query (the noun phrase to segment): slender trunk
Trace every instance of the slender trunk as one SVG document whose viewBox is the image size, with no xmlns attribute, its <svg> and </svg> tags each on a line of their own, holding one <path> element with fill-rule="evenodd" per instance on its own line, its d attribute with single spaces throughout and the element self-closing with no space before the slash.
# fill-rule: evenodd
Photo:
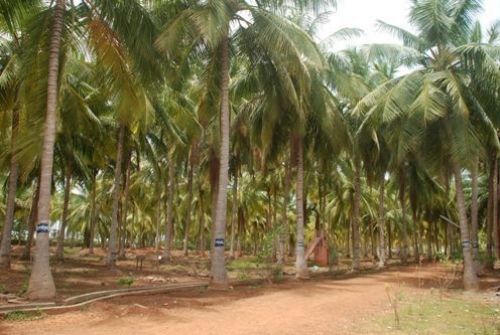
<svg viewBox="0 0 500 335">
<path fill-rule="evenodd" d="M 238 258 L 242 256 L 242 246 L 241 239 L 244 233 L 245 220 L 243 212 L 241 208 L 239 208 L 238 211 L 238 229 L 236 245 L 236 257 Z"/>
<path fill-rule="evenodd" d="M 305 258 L 304 235 L 304 170 L 303 151 L 303 143 L 301 138 L 298 138 L 297 143 L 297 164 L 296 162 L 297 169 L 296 192 L 296 209 L 297 213 L 296 242 L 296 260 L 295 264 L 296 270 L 296 277 L 301 279 L 309 277 L 307 262 Z"/>
<path fill-rule="evenodd" d="M 487 249 L 487 256 L 489 260 L 493 260 L 493 227 L 495 223 L 496 219 L 496 215 L 494 210 L 496 202 L 497 188 L 497 181 L 498 175 L 497 171 L 498 169 L 496 156 L 490 160 L 490 170 L 488 180 L 488 196 L 487 219 Z"/>
<path fill-rule="evenodd" d="M 120 226 L 120 240 L 118 256 L 121 259 L 126 259 L 126 255 L 125 251 L 126 247 L 127 225 L 128 206 L 130 195 L 130 188 L 131 164 L 131 154 L 127 155 L 125 178 L 125 183 L 123 191 L 123 201 L 121 215 Z M 137 168 L 140 169 L 140 167 Z"/>
<path fill-rule="evenodd" d="M 383 174 L 380 182 L 379 197 L 379 201 L 378 224 L 379 239 L 378 254 L 378 267 L 382 269 L 385 265 L 386 260 L 385 247 L 385 207 L 384 203 L 385 197 L 385 177 Z"/>
<path fill-rule="evenodd" d="M 108 244 L 107 263 L 110 269 L 116 269 L 117 251 L 117 234 L 119 215 L 119 209 L 121 190 L 122 166 L 124 146 L 125 136 L 125 125 L 120 124 L 118 132 L 117 154 L 115 164 L 115 171 L 113 188 L 112 195 L 113 193 L 112 212 L 112 219 L 110 231 L 110 235 Z"/>
<path fill-rule="evenodd" d="M 163 252 L 163 258 L 165 262 L 170 261 L 171 256 L 171 252 L 173 229 L 173 216 L 174 194 L 175 172 L 175 166 L 174 161 L 172 156 L 168 166 L 168 178 L 167 201 L 167 207 L 165 241 L 165 246 Z"/>
<path fill-rule="evenodd" d="M 283 264 L 285 260 L 285 248 L 286 238 L 289 234 L 288 215 L 288 208 L 290 188 L 290 163 L 288 160 L 285 165 L 284 193 L 283 196 L 283 211 L 282 226 L 279 232 L 279 241 L 277 263 L 279 265 Z"/>
<path fill-rule="evenodd" d="M 156 223 L 155 240 L 155 254 L 157 255 L 159 254 L 160 236 L 160 232 L 161 212 L 161 195 L 158 195 L 158 199 L 156 208 L 155 209 L 155 219 Z"/>
<path fill-rule="evenodd" d="M 361 190 L 361 183 L 360 168 L 361 170 L 359 159 L 355 158 L 354 185 L 354 200 L 353 207 L 352 230 L 353 256 L 352 261 L 352 270 L 360 270 L 360 212 Z"/>
<path fill-rule="evenodd" d="M 387 228 L 388 246 L 388 259 L 390 260 L 392 257 L 392 240 L 393 242 L 392 236 L 391 223 L 390 221 L 386 223 Z"/>
<path fill-rule="evenodd" d="M 37 180 L 35 185 L 37 185 L 32 197 L 32 202 L 28 222 L 28 234 L 25 246 L 22 257 L 22 259 L 27 260 L 31 260 L 31 250 L 34 234 L 36 227 L 37 211 L 37 207 L 39 195 L 39 184 Z"/>
<path fill-rule="evenodd" d="M 475 269 L 477 270 L 479 265 L 479 255 L 478 232 L 478 162 L 479 164 L 477 156 L 472 163 L 471 174 L 471 240 L 473 260 L 475 265 Z"/>
<path fill-rule="evenodd" d="M 405 189 L 405 172 L 404 167 L 401 167 L 399 174 L 399 198 L 401 209 L 402 219 L 402 240 L 401 245 L 402 243 L 401 254 L 401 261 L 404 265 L 407 263 L 408 249 L 407 223 L 406 212 Z"/>
<path fill-rule="evenodd" d="M 40 193 L 38 205 L 38 218 L 35 256 L 28 287 L 27 295 L 29 299 L 51 299 L 55 297 L 56 290 L 50 267 L 49 256 L 49 238 L 50 216 L 51 185 L 53 168 L 54 146 L 56 138 L 58 87 L 60 48 L 63 28 L 64 24 L 65 0 L 56 0 L 50 44 L 47 85 L 47 107 L 43 138 L 43 145 L 41 161 L 40 188 Z"/>
<path fill-rule="evenodd" d="M 6 204 L 5 222 L 2 234 L 2 239 L 0 245 L 0 269 L 7 270 L 5 269 L 10 269 L 11 243 L 12 235 L 12 229 L 14 220 L 15 202 L 19 169 L 16 154 L 16 143 L 19 121 L 19 111 L 16 105 L 13 110 L 12 114 L 11 147 L 10 170 L 8 185 L 8 190 Z"/>
<path fill-rule="evenodd" d="M 220 143 L 220 160 L 216 210 L 215 214 L 214 231 L 212 238 L 212 246 L 214 250 L 212 254 L 211 265 L 212 284 L 223 286 L 227 286 L 228 280 L 225 265 L 225 243 L 227 210 L 227 190 L 229 162 L 229 138 L 230 134 L 229 109 L 229 44 L 228 35 L 222 38 L 220 49 L 221 52 L 220 65 L 221 85 L 220 90 L 221 101 L 220 116 L 220 132 L 221 136 Z"/>
<path fill-rule="evenodd" d="M 427 256 L 428 260 L 432 260 L 433 259 L 432 240 L 432 223 L 433 222 L 429 221 L 427 227 L 427 232 L 426 230 L 427 238 Z"/>
<path fill-rule="evenodd" d="M 97 173 L 96 171 L 92 171 L 92 178 L 91 183 L 92 181 L 91 192 L 91 208 L 90 227 L 89 248 L 89 254 L 92 255 L 94 254 L 94 243 L 95 233 L 96 215 L 97 211 L 96 206 L 96 186 L 97 188 L 96 181 Z"/>
<path fill-rule="evenodd" d="M 69 165 L 66 170 L 64 196 L 63 205 L 63 209 L 61 221 L 61 229 L 60 227 L 57 243 L 56 255 L 56 259 L 63 260 L 64 256 L 64 243 L 65 233 L 67 222 L 68 212 L 69 206 L 69 202 L 71 187 L 72 171 Z"/>
<path fill-rule="evenodd" d="M 238 169 L 236 169 L 234 179 L 232 194 L 232 201 L 233 199 L 232 208 L 232 216 L 231 229 L 230 252 L 230 257 L 234 259 L 235 253 L 235 237 L 237 224 L 238 198 Z"/>
<path fill-rule="evenodd" d="M 278 206 L 277 205 L 277 187 L 274 183 L 273 186 L 273 214 L 272 218 L 273 234 L 274 235 L 273 242 L 273 254 L 272 254 L 274 263 L 275 262 L 277 262 L 278 255 L 279 251 L 279 234 L 275 236 L 274 232 L 279 228 L 277 225 L 277 210 Z"/>
<path fill-rule="evenodd" d="M 457 162 L 453 158 L 450 163 L 455 177 L 456 197 L 459 219 L 462 249 L 464 261 L 464 270 L 463 281 L 465 290 L 476 289 L 479 287 L 478 279 L 475 273 L 472 255 L 469 231 L 464 194 L 463 193 L 462 177 L 460 168 Z"/>
<path fill-rule="evenodd" d="M 418 217 L 416 207 L 412 208 L 412 218 L 414 227 L 414 231 L 413 235 L 414 239 L 413 238 L 414 248 L 414 255 L 415 261 L 416 263 L 420 263 L 420 259 L 419 240 L 419 226 L 420 224 L 418 220 Z"/>
<path fill-rule="evenodd" d="M 183 244 L 183 255 L 186 256 L 188 255 L 189 231 L 191 223 L 191 215 L 193 192 L 193 183 L 194 163 L 195 159 L 196 151 L 195 145 L 193 145 L 191 151 L 191 158 L 189 164 L 187 191 L 188 193 L 186 214 L 184 235 Z"/>
<path fill-rule="evenodd" d="M 200 217 L 199 238 L 199 252 L 201 256 L 205 256 L 205 235 L 204 237 L 205 230 L 205 226 L 204 197 L 204 193 L 200 185 L 199 197 L 200 211 Z"/>
<path fill-rule="evenodd" d="M 494 167 L 495 171 L 495 175 L 493 191 L 494 192 L 493 199 L 493 213 L 492 230 L 491 235 L 492 233 L 492 246 L 493 250 L 492 252 L 495 260 L 500 260 L 500 242 L 499 211 L 498 207 L 499 203 L 499 196 L 500 191 L 499 182 L 498 158 L 495 158 Z M 494 266 L 494 261 L 492 265 Z"/>
</svg>

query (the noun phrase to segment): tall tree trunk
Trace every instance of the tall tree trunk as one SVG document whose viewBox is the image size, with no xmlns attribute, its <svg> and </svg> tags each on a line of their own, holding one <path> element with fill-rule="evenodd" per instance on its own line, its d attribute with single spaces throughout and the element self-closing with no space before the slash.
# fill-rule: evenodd
<svg viewBox="0 0 500 335">
<path fill-rule="evenodd" d="M 427 237 L 427 256 L 428 260 L 433 260 L 432 240 L 432 222 L 430 221 L 428 221 L 427 229 L 426 233 Z"/>
<path fill-rule="evenodd" d="M 19 111 L 16 105 L 12 112 L 11 144 L 10 172 L 9 177 L 6 204 L 5 223 L 3 227 L 2 238 L 0 245 L 0 269 L 7 270 L 5 269 L 10 269 L 12 229 L 14 220 L 15 202 L 19 169 L 16 152 L 16 143 L 19 121 Z"/>
<path fill-rule="evenodd" d="M 39 196 L 39 183 L 36 179 L 36 188 L 33 194 L 29 217 L 28 222 L 28 234 L 27 238 L 22 257 L 22 259 L 27 260 L 31 260 L 31 250 L 34 234 L 36 227 L 37 211 L 37 207 Z"/>
<path fill-rule="evenodd" d="M 277 258 L 277 264 L 280 265 L 284 263 L 285 259 L 285 248 L 286 238 L 289 234 L 288 215 L 288 208 L 290 188 L 290 161 L 285 162 L 285 172 L 283 202 L 283 211 L 282 226 L 279 232 L 279 242 Z"/>
<path fill-rule="evenodd" d="M 297 164 L 296 162 L 297 169 L 296 192 L 296 209 L 297 213 L 296 234 L 296 260 L 295 264 L 296 270 L 296 277 L 298 278 L 305 279 L 309 277 L 307 262 L 305 258 L 305 244 L 304 229 L 305 231 L 304 222 L 304 169 L 303 146 L 302 138 L 297 137 Z"/>
<path fill-rule="evenodd" d="M 495 153 L 490 162 L 490 171 L 488 179 L 488 204 L 487 231 L 487 255 L 488 259 L 492 260 L 494 253 L 493 232 L 493 228 L 497 221 L 497 211 L 498 207 L 497 203 L 498 175 L 498 161 Z"/>
<path fill-rule="evenodd" d="M 194 167 L 196 152 L 196 144 L 193 144 L 191 148 L 191 153 L 189 163 L 187 190 L 188 193 L 186 214 L 185 223 L 184 237 L 183 242 L 183 255 L 186 256 L 188 255 L 189 230 L 190 229 L 192 212 L 193 187 L 193 181 Z"/>
<path fill-rule="evenodd" d="M 402 240 L 401 245 L 402 243 L 401 254 L 401 261 L 404 265 L 407 263 L 408 249 L 408 242 L 407 225 L 405 193 L 405 182 L 406 180 L 405 175 L 405 171 L 404 167 L 401 167 L 399 173 L 399 200 L 401 208 L 402 218 Z"/>
<path fill-rule="evenodd" d="M 50 216 L 51 187 L 53 167 L 54 147 L 56 138 L 58 87 L 60 48 L 63 28 L 64 24 L 65 0 L 57 0 L 55 6 L 50 42 L 47 87 L 47 107 L 43 138 L 43 145 L 41 161 L 40 188 L 40 193 L 38 205 L 38 218 L 35 256 L 28 287 L 27 295 L 29 299 L 51 299 L 55 297 L 56 290 L 49 263 L 49 238 Z"/>
<path fill-rule="evenodd" d="M 495 167 L 496 181 L 494 189 L 495 192 L 493 202 L 494 202 L 493 209 L 494 217 L 492 231 L 493 236 L 492 238 L 493 242 L 493 246 L 494 260 L 496 261 L 500 261 L 500 229 L 499 210 L 498 205 L 499 207 L 500 189 L 500 182 L 498 166 L 498 158 L 495 162 Z M 493 267 L 494 267 L 495 262 L 492 263 Z"/>
<path fill-rule="evenodd" d="M 158 196 L 157 205 L 155 209 L 155 219 L 156 223 L 155 236 L 155 255 L 159 256 L 160 237 L 160 233 L 161 213 L 161 192 Z"/>
<path fill-rule="evenodd" d="M 94 253 L 94 242 L 95 234 L 96 216 L 97 212 L 96 203 L 96 187 L 97 187 L 96 183 L 97 171 L 92 171 L 92 177 L 91 184 L 92 182 L 91 191 L 91 209 L 90 226 L 89 249 L 89 255 L 93 255 Z"/>
<path fill-rule="evenodd" d="M 472 252 L 474 264 L 475 269 L 477 270 L 479 266 L 479 255 L 478 232 L 478 166 L 479 162 L 477 156 L 472 163 L 471 174 L 471 238 Z"/>
<path fill-rule="evenodd" d="M 359 270 L 360 268 L 360 229 L 360 212 L 361 190 L 361 181 L 360 170 L 361 168 L 359 159 L 355 157 L 354 176 L 354 201 L 353 206 L 352 229 L 353 257 L 352 260 L 352 270 Z"/>
<path fill-rule="evenodd" d="M 385 245 L 385 203 L 384 205 L 385 197 L 385 177 L 383 173 L 380 181 L 379 198 L 378 226 L 379 237 L 378 242 L 379 242 L 378 251 L 378 267 L 382 269 L 385 265 L 386 260 Z"/>
<path fill-rule="evenodd" d="M 457 207 L 458 209 L 462 249 L 464 261 L 464 271 L 463 280 L 465 290 L 477 289 L 479 285 L 475 270 L 474 269 L 468 224 L 465 201 L 462 182 L 461 170 L 457 162 L 453 159 L 451 159 L 451 167 L 455 177 L 456 195 Z"/>
<path fill-rule="evenodd" d="M 67 224 L 68 211 L 69 207 L 69 202 L 71 187 L 72 172 L 70 166 L 66 167 L 65 185 L 63 203 L 63 209 L 61 221 L 61 229 L 60 227 L 57 243 L 56 255 L 56 259 L 62 261 L 64 257 L 64 244 L 65 232 Z"/>
<path fill-rule="evenodd" d="M 229 158 L 230 115 L 229 106 L 229 41 L 227 35 L 221 39 L 220 50 L 221 54 L 220 61 L 220 70 L 221 80 L 220 95 L 221 99 L 220 118 L 220 132 L 221 136 L 220 143 L 220 160 L 216 208 L 214 226 L 214 233 L 212 237 L 212 246 L 214 250 L 212 254 L 211 265 L 212 284 L 225 287 L 228 283 L 227 273 L 225 267 L 225 241 L 227 213 L 227 188 L 228 180 Z"/>
<path fill-rule="evenodd" d="M 130 198 L 130 191 L 129 193 L 130 188 L 131 164 L 131 153 L 129 149 L 129 153 L 127 156 L 125 176 L 125 183 L 123 191 L 123 201 L 121 215 L 120 226 L 121 226 L 120 230 L 121 232 L 120 237 L 120 241 L 118 255 L 119 259 L 126 259 L 126 246 L 127 226 L 128 206 Z M 140 169 L 140 167 L 137 168 Z M 160 204 L 157 205 L 160 206 Z"/>
<path fill-rule="evenodd" d="M 388 246 L 388 259 L 390 260 L 392 257 L 392 240 L 393 242 L 392 236 L 391 223 L 390 221 L 386 223 L 387 228 Z"/>
<path fill-rule="evenodd" d="M 175 165 L 173 155 L 171 155 L 169 164 L 168 165 L 168 178 L 167 201 L 166 226 L 165 239 L 165 246 L 163 252 L 163 258 L 165 262 L 169 262 L 171 258 L 171 252 L 173 229 L 173 214 L 175 177 Z"/>
<path fill-rule="evenodd" d="M 418 215 L 417 210 L 414 206 L 412 209 L 412 218 L 414 226 L 413 241 L 414 247 L 414 256 L 416 264 L 420 263 L 420 259 L 419 240 L 419 228 L 420 224 L 418 220 Z"/>
<path fill-rule="evenodd" d="M 230 257 L 234 259 L 235 253 L 235 239 L 237 224 L 238 216 L 237 218 L 238 204 L 238 169 L 235 169 L 234 181 L 233 185 L 232 196 L 232 216 L 231 229 L 230 252 Z"/>
<path fill-rule="evenodd" d="M 200 184 L 199 195 L 200 216 L 199 229 L 199 252 L 201 256 L 205 256 L 205 234 L 204 236 L 205 230 L 205 218 L 204 197 L 204 193 L 201 185 Z"/>
<path fill-rule="evenodd" d="M 125 126 L 121 123 L 118 130 L 117 157 L 116 155 L 115 168 L 114 181 L 112 195 L 113 193 L 112 206 L 112 220 L 110 230 L 110 235 L 108 244 L 107 259 L 107 264 L 111 270 L 116 269 L 117 251 L 117 233 L 119 217 L 119 210 L 121 190 L 122 168 L 124 147 L 125 135 Z"/>
</svg>

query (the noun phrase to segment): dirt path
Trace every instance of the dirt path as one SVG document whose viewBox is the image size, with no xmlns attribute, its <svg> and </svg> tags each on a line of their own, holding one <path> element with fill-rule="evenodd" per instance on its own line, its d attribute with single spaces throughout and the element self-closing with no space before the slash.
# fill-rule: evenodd
<svg viewBox="0 0 500 335">
<path fill-rule="evenodd" d="M 213 335 L 231 334 L 352 334 L 357 324 L 373 315 L 389 312 L 389 307 L 385 289 L 386 285 L 400 287 L 417 294 L 425 287 L 444 285 L 448 276 L 442 267 L 434 266 L 426 266 L 419 269 L 409 267 L 348 279 L 335 280 L 327 279 L 262 288 L 240 288 L 230 292 L 194 292 L 148 297 L 141 297 L 118 299 L 110 302 L 96 304 L 85 310 L 49 316 L 41 320 L 25 322 L 5 322 L 0 328 L 0 334 L 22 335 L 49 334 L 96 335 L 105 334 L 128 335 L 144 334 L 148 335 L 159 334 L 165 335 L 202 334 Z"/>
</svg>

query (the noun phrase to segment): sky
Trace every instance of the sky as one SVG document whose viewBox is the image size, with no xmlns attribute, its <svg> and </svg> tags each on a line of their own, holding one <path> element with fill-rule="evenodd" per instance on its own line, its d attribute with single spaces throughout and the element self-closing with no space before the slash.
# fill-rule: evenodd
<svg viewBox="0 0 500 335">
<path fill-rule="evenodd" d="M 349 42 L 341 42 L 333 47 L 337 50 L 353 45 L 360 45 L 370 43 L 392 43 L 398 41 L 387 33 L 378 31 L 375 24 L 378 19 L 397 26 L 413 31 L 408 22 L 407 16 L 409 12 L 410 0 L 337 0 L 337 11 L 331 15 L 329 23 L 325 24 L 318 34 L 321 39 L 325 37 L 341 28 L 347 27 L 360 28 L 365 32 L 362 38 L 351 39 Z M 484 27 L 489 27 L 495 20 L 500 19 L 500 0 L 483 0 L 483 10 L 479 16 L 480 21 Z"/>
</svg>

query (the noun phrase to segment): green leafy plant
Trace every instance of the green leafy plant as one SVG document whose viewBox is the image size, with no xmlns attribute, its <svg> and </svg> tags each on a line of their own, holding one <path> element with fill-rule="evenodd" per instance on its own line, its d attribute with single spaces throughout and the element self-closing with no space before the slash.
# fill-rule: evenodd
<svg viewBox="0 0 500 335">
<path fill-rule="evenodd" d="M 46 314 L 40 311 L 25 312 L 23 311 L 14 311 L 6 314 L 4 319 L 8 321 L 30 321 L 42 319 Z"/>
<path fill-rule="evenodd" d="M 128 276 L 126 277 L 122 277 L 118 279 L 118 285 L 123 286 L 127 286 L 129 287 L 133 285 L 134 281 L 134 279 L 132 277 Z"/>
</svg>

